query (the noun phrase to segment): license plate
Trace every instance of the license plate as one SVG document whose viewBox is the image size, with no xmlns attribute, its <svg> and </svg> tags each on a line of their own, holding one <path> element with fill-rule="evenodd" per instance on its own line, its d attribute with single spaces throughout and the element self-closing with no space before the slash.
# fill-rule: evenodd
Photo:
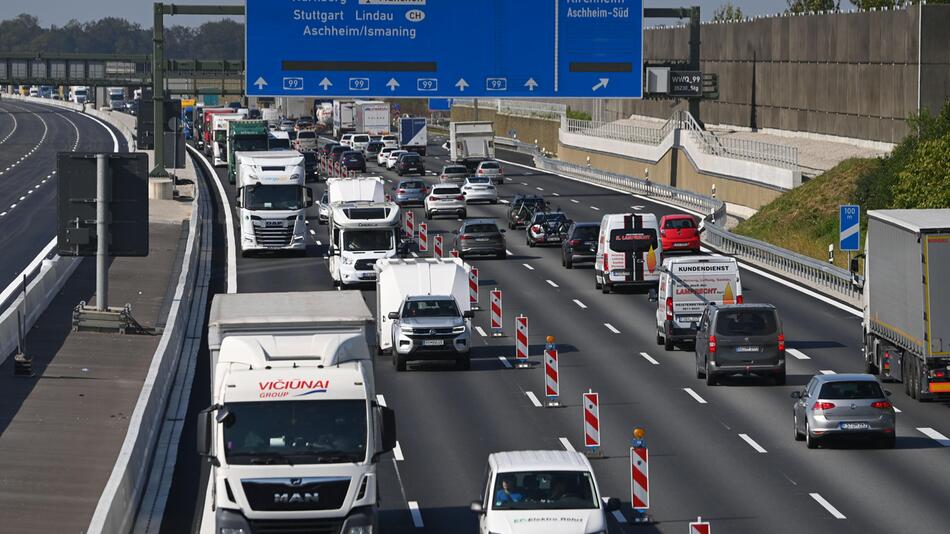
<svg viewBox="0 0 950 534">
<path fill-rule="evenodd" d="M 440 339 L 437 339 L 433 340 L 423 340 L 422 345 L 425 346 L 442 346 L 444 343 L 444 341 Z"/>
<path fill-rule="evenodd" d="M 844 422 L 839 424 L 839 428 L 843 430 L 865 430 L 870 428 L 868 423 L 860 422 Z"/>
<path fill-rule="evenodd" d="M 678 319 L 681 322 L 690 323 L 694 322 L 698 322 L 700 320 L 700 316 L 679 316 Z"/>
<path fill-rule="evenodd" d="M 486 242 L 490 241 L 490 238 L 476 238 L 476 241 L 479 242 Z"/>
<path fill-rule="evenodd" d="M 737 347 L 736 348 L 736 352 L 758 352 L 760 351 L 760 347 L 756 346 L 739 346 Z"/>
<path fill-rule="evenodd" d="M 630 276 L 630 273 L 626 271 L 612 271 L 611 274 L 613 276 L 624 276 L 622 277 Z"/>
<path fill-rule="evenodd" d="M 679 243 L 673 243 L 674 247 L 683 247 L 687 246 L 687 243 L 683 242 Z"/>
</svg>

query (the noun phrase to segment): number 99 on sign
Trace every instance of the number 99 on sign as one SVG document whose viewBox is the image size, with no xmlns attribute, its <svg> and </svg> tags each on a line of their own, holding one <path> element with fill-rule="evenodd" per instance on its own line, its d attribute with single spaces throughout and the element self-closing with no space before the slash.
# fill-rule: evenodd
<svg viewBox="0 0 950 534">
<path fill-rule="evenodd" d="M 486 78 L 486 91 L 507 91 L 507 78 Z"/>
<path fill-rule="evenodd" d="M 304 81 L 302 77 L 284 77 L 283 80 L 283 90 L 292 90 L 296 91 L 303 90 L 304 86 Z"/>
<path fill-rule="evenodd" d="M 370 86 L 369 82 L 369 78 L 349 78 L 349 90 L 354 91 L 368 91 Z"/>
<path fill-rule="evenodd" d="M 438 91 L 438 79 L 432 78 L 421 78 L 417 80 L 417 91 Z"/>
</svg>

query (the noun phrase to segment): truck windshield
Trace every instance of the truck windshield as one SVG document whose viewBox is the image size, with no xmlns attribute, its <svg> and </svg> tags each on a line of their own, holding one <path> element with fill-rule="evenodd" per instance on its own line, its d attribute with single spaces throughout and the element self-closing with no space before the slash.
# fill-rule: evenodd
<svg viewBox="0 0 950 534">
<path fill-rule="evenodd" d="M 598 498 L 594 489 L 591 473 L 584 471 L 550 471 L 548 472 L 524 472 L 502 473 L 497 476 L 492 497 L 494 510 L 534 510 L 599 509 Z"/>
<path fill-rule="evenodd" d="M 304 203 L 303 196 L 303 189 L 296 185 L 247 185 L 244 191 L 244 207 L 249 210 L 297 210 L 302 209 Z"/>
<path fill-rule="evenodd" d="M 256 138 L 239 138 L 234 140 L 234 151 L 268 151 L 268 141 L 267 137 L 262 137 Z"/>
<path fill-rule="evenodd" d="M 402 318 L 446 317 L 457 317 L 461 316 L 456 303 L 453 299 L 435 299 L 433 300 L 412 300 L 405 303 L 402 314 Z"/>
<path fill-rule="evenodd" d="M 393 230 L 358 230 L 356 231 L 346 231 L 343 236 L 343 244 L 344 250 L 354 252 L 379 251 L 390 251 L 394 246 Z"/>
<path fill-rule="evenodd" d="M 296 464 L 348 463 L 365 461 L 367 444 L 366 402 L 362 400 L 302 400 L 296 401 L 243 402 L 226 405 L 230 414 L 222 425 L 225 454 L 228 463 L 238 465 L 282 463 Z"/>
<path fill-rule="evenodd" d="M 215 142 L 220 143 L 225 143 L 227 139 L 227 130 L 214 130 L 214 138 Z"/>
</svg>

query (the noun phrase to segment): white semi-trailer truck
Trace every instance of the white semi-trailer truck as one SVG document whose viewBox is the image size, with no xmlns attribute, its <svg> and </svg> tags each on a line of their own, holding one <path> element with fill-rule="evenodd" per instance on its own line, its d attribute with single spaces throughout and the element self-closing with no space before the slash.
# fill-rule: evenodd
<svg viewBox="0 0 950 534">
<path fill-rule="evenodd" d="M 209 317 L 208 344 L 211 360 L 211 406 L 198 414 L 197 451 L 211 463 L 212 509 L 215 533 L 296 532 L 320 532 L 343 534 L 378 532 L 377 506 L 378 498 L 376 465 L 380 455 L 395 448 L 395 420 L 393 411 L 376 403 L 373 366 L 367 340 L 374 319 L 359 293 L 333 292 L 256 293 L 215 295 Z"/>
<path fill-rule="evenodd" d="M 306 253 L 306 210 L 313 205 L 313 192 L 306 186 L 305 157 L 298 152 L 290 150 L 278 151 L 236 152 L 238 200 L 237 205 L 239 213 L 241 236 L 240 240 L 242 255 L 246 256 L 251 253 L 288 251 L 302 255 Z"/>
<path fill-rule="evenodd" d="M 873 210 L 868 212 L 868 230 L 864 254 L 864 274 L 859 276 L 860 256 L 852 261 L 851 269 L 858 287 L 863 286 L 864 316 L 863 324 L 866 370 L 883 378 L 901 381 L 908 395 L 918 400 L 950 399 L 950 209 L 926 209 L 922 210 Z"/>
</svg>

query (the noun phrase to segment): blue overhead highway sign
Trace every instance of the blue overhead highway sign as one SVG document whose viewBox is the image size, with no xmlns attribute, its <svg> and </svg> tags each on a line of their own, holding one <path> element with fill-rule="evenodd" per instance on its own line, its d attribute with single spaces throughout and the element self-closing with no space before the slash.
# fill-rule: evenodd
<svg viewBox="0 0 950 534">
<path fill-rule="evenodd" d="M 642 50 L 643 0 L 246 0 L 246 87 L 249 96 L 378 97 L 493 97 L 638 98 L 642 97 Z"/>
<path fill-rule="evenodd" d="M 839 250 L 846 252 L 854 252 L 860 250 L 860 206 L 856 205 L 843 205 L 839 207 Z"/>
</svg>

